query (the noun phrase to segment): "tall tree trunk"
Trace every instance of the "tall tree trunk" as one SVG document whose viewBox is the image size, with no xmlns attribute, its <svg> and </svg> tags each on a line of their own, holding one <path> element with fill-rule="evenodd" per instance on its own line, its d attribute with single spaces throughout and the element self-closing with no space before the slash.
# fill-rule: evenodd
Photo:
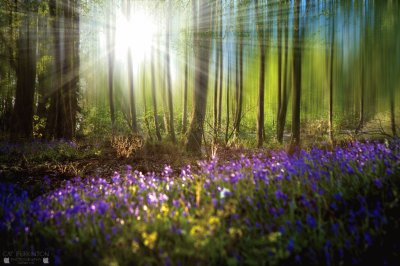
<svg viewBox="0 0 400 266">
<path fill-rule="evenodd" d="M 22 18 L 17 45 L 17 61 L 16 76 L 17 80 L 13 118 L 13 122 L 11 130 L 11 139 L 15 141 L 21 138 L 26 139 L 32 139 L 33 121 L 34 101 L 34 97 L 36 74 L 36 31 L 32 29 L 29 12 L 28 8 Z"/>
<path fill-rule="evenodd" d="M 260 50 L 260 63 L 259 84 L 258 93 L 259 97 L 258 102 L 257 125 L 257 147 L 261 147 L 263 145 L 264 129 L 264 98 L 265 90 L 264 92 L 265 82 L 265 62 L 266 56 L 265 37 L 264 18 L 262 13 L 261 13 L 264 9 L 264 7 L 260 8 L 258 0 L 256 0 L 255 9 L 257 21 L 256 25 L 257 31 Z"/>
<path fill-rule="evenodd" d="M 331 51 L 330 60 L 330 77 L 329 96 L 329 135 L 330 141 L 332 144 L 334 140 L 333 131 L 333 65 L 334 55 L 335 27 L 335 15 L 333 15 L 333 18 L 331 31 L 331 46 L 330 53 Z"/>
<path fill-rule="evenodd" d="M 183 105 L 182 124 L 182 134 L 185 134 L 187 129 L 187 107 L 188 89 L 188 45 L 186 45 L 185 48 L 185 61 L 184 80 L 184 86 L 183 101 Z"/>
<path fill-rule="evenodd" d="M 279 143 L 283 143 L 283 137 L 286 120 L 288 101 L 288 91 L 287 87 L 288 75 L 287 71 L 288 69 L 288 55 L 289 45 L 288 41 L 289 37 L 289 31 L 288 27 L 289 23 L 289 16 L 287 13 L 286 17 L 285 26 L 284 24 L 285 30 L 285 52 L 284 56 L 285 60 L 284 67 L 282 95 L 281 98 L 282 103 L 281 101 L 279 112 L 278 110 L 279 116 L 277 122 L 277 138 Z"/>
<path fill-rule="evenodd" d="M 222 109 L 222 104 L 223 84 L 223 70 L 224 66 L 223 61 L 223 9 L 222 2 L 221 0 L 219 12 L 220 10 L 219 35 L 219 59 L 220 63 L 219 64 L 220 68 L 219 79 L 219 90 L 218 111 L 218 122 L 217 131 L 218 133 L 221 129 Z"/>
<path fill-rule="evenodd" d="M 194 14 L 193 18 L 195 33 L 194 39 L 196 44 L 195 49 L 195 77 L 193 105 L 193 114 L 188 134 L 188 137 L 186 145 L 186 149 L 191 152 L 198 153 L 201 151 L 202 138 L 206 107 L 207 100 L 208 84 L 209 58 L 209 53 L 210 41 L 203 33 L 210 31 L 209 5 L 207 0 L 200 0 L 199 8 L 197 10 L 197 1 L 193 1 L 193 12 Z M 203 38 L 199 36 L 203 34 Z M 196 14 L 199 13 L 199 18 Z"/>
<path fill-rule="evenodd" d="M 294 43 L 293 48 L 293 86 L 292 113 L 292 130 L 291 143 L 289 151 L 293 152 L 295 148 L 300 145 L 300 112 L 301 90 L 301 45 L 300 12 L 300 0 L 295 0 L 294 20 L 293 33 L 293 39 Z"/>
<path fill-rule="evenodd" d="M 215 67 L 214 88 L 214 103 L 213 110 L 214 114 L 213 121 L 213 142 L 216 142 L 217 138 L 218 130 L 217 131 L 218 119 L 218 85 L 219 65 L 219 47 L 217 38 L 215 38 L 215 51 L 216 49 L 215 58 Z M 213 16 L 212 21 L 212 25 L 214 25 L 214 28 L 215 32 L 218 27 L 217 12 L 217 1 L 215 1 Z"/>
<path fill-rule="evenodd" d="M 230 100 L 230 88 L 231 76 L 230 78 L 231 73 L 230 58 L 230 54 L 228 54 L 228 63 L 227 76 L 226 95 L 226 120 L 225 139 L 225 143 L 228 144 L 229 138 L 229 133 L 230 115 L 230 104 L 229 106 Z"/>
<path fill-rule="evenodd" d="M 145 64 L 143 64 L 142 71 L 142 85 L 141 83 L 143 97 L 144 113 L 144 120 L 145 124 L 148 134 L 149 139 L 152 140 L 150 125 L 147 114 L 148 114 L 146 99 L 146 73 Z"/>
<path fill-rule="evenodd" d="M 108 24 L 106 25 L 107 41 L 107 47 L 108 69 L 108 89 L 109 103 L 111 120 L 112 134 L 114 137 L 115 125 L 115 117 L 114 94 L 113 84 L 114 66 L 114 61 L 115 39 L 115 33 L 114 29 L 115 23 L 115 15 L 112 14 L 112 11 L 113 1 L 111 1 L 111 5 L 109 6 L 108 19 Z"/>
<path fill-rule="evenodd" d="M 153 110 L 153 114 L 155 126 L 157 140 L 160 141 L 162 140 L 161 135 L 159 127 L 158 117 L 157 108 L 157 104 L 156 85 L 155 75 L 154 58 L 154 48 L 152 48 L 151 55 L 151 70 L 152 90 L 152 94 Z"/>
<path fill-rule="evenodd" d="M 62 103 L 65 114 L 64 121 L 62 136 L 67 139 L 71 139 L 74 135 L 73 114 L 72 108 L 73 88 L 72 84 L 73 76 L 73 51 L 72 34 L 71 30 L 73 27 L 73 19 L 72 4 L 72 0 L 68 0 L 63 2 L 64 12 L 64 42 L 63 49 L 64 47 L 63 55 L 64 53 L 63 68 L 63 76 L 64 80 L 62 89 L 63 91 Z"/>
<path fill-rule="evenodd" d="M 240 131 L 240 124 L 242 116 L 243 94 L 243 33 L 244 35 L 243 28 L 243 21 L 244 19 L 242 14 L 239 14 L 239 12 L 242 12 L 241 7 L 238 7 L 237 21 L 239 29 L 238 43 L 236 47 L 237 50 L 236 57 L 236 108 L 234 124 L 234 132 L 237 137 Z"/>
<path fill-rule="evenodd" d="M 133 67 L 132 56 L 132 50 L 130 46 L 128 44 L 128 50 L 127 54 L 128 58 L 127 57 L 128 63 L 128 76 L 130 99 L 130 108 L 131 124 L 131 128 L 133 133 L 138 133 L 137 117 L 136 110 L 135 90 L 134 87 Z M 127 17 L 128 21 L 130 21 L 131 15 L 131 7 L 130 2 L 131 1 L 127 0 Z"/>
<path fill-rule="evenodd" d="M 73 38 L 73 76 L 72 87 L 73 91 L 72 100 L 72 114 L 73 114 L 72 118 L 74 134 L 75 136 L 75 130 L 77 123 L 77 114 L 80 110 L 79 109 L 78 101 L 79 95 L 79 91 L 80 83 L 79 85 L 80 75 L 80 18 L 80 12 L 79 14 L 80 6 L 80 0 L 74 0 L 73 27 L 74 31 Z"/>
<path fill-rule="evenodd" d="M 278 3 L 277 27 L 277 39 L 278 59 L 278 73 L 277 71 L 278 77 L 277 76 L 278 84 L 278 90 L 277 97 L 278 95 L 277 104 L 277 119 L 276 117 L 277 125 L 277 132 L 279 132 L 279 118 L 282 107 L 282 42 L 281 37 L 282 33 L 281 22 L 281 16 L 282 12 L 280 7 L 281 3 Z"/>
<path fill-rule="evenodd" d="M 169 134 L 172 142 L 175 143 L 176 141 L 174 126 L 173 102 L 172 93 L 171 71 L 170 70 L 170 51 L 169 44 L 170 40 L 171 22 L 171 0 L 169 0 L 168 5 L 168 9 L 166 33 L 166 59 L 165 57 L 166 62 L 167 88 L 168 99 L 169 127 Z"/>
</svg>

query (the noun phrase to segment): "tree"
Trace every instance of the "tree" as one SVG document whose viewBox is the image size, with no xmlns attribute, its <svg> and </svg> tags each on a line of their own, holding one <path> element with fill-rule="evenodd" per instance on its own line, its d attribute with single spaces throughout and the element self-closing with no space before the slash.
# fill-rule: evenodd
<svg viewBox="0 0 400 266">
<path fill-rule="evenodd" d="M 112 134 L 114 135 L 115 123 L 115 116 L 114 95 L 113 82 L 114 68 L 114 64 L 115 36 L 115 32 L 114 28 L 115 22 L 115 16 L 116 15 L 112 14 L 111 8 L 113 5 L 113 1 L 110 1 L 110 4 L 108 14 L 108 24 L 106 25 L 106 29 L 107 37 L 106 35 L 107 44 L 107 48 L 108 70 L 108 84 L 110 113 L 111 119 Z"/>
<path fill-rule="evenodd" d="M 301 40 L 300 17 L 300 0 L 295 0 L 293 30 L 293 86 L 292 112 L 292 131 L 291 142 L 289 152 L 293 152 L 295 148 L 300 145 L 300 111 L 301 89 L 301 44 L 302 44 Z"/>
<path fill-rule="evenodd" d="M 79 60 L 79 0 L 71 0 L 60 2 L 56 0 L 50 0 L 49 5 L 49 12 L 52 19 L 53 42 L 54 62 L 55 73 L 54 78 L 55 90 L 52 94 L 50 101 L 50 107 L 47 119 L 46 130 L 48 138 L 60 138 L 71 139 L 75 136 L 76 120 L 76 116 L 78 109 L 78 102 Z"/>
<path fill-rule="evenodd" d="M 329 137 L 332 144 L 334 140 L 333 133 L 333 69 L 334 51 L 335 31 L 335 15 L 333 15 L 332 22 L 331 34 L 330 61 L 330 75 L 329 96 Z"/>
<path fill-rule="evenodd" d="M 207 36 L 200 37 L 201 33 L 206 33 L 210 30 L 209 3 L 205 0 L 199 0 L 199 7 L 197 7 L 198 2 L 193 0 L 193 20 L 195 51 L 195 75 L 194 88 L 193 109 L 193 113 L 188 133 L 188 136 L 186 144 L 186 149 L 191 152 L 199 153 L 201 149 L 204 122 L 205 116 L 208 87 L 209 54 L 210 40 Z"/>
<path fill-rule="evenodd" d="M 219 62 L 220 52 L 217 38 L 215 38 L 215 42 L 214 44 L 216 52 L 215 55 L 215 67 L 214 88 L 214 104 L 213 108 L 214 114 L 213 135 L 213 140 L 215 143 L 217 139 L 218 129 L 217 130 L 218 123 L 218 84 L 219 66 Z M 216 31 L 217 30 L 219 21 L 217 19 L 217 9 L 218 1 L 215 1 L 212 23 L 214 27 L 214 31 Z"/>
<path fill-rule="evenodd" d="M 183 103 L 182 123 L 182 134 L 185 134 L 187 129 L 187 111 L 188 87 L 188 46 L 186 43 L 185 48 L 185 60 L 184 81 Z M 189 32 L 185 31 L 186 39 Z"/>
<path fill-rule="evenodd" d="M 169 124 L 168 128 L 170 137 L 173 143 L 177 142 L 176 141 L 174 125 L 173 103 L 172 92 L 171 72 L 170 69 L 170 53 L 169 44 L 170 40 L 171 24 L 171 0 L 169 0 L 168 3 L 168 13 L 167 17 L 166 36 L 166 53 L 165 57 L 166 63 L 165 61 L 166 67 L 167 84 L 168 106 L 169 120 Z"/>
<path fill-rule="evenodd" d="M 132 55 L 132 49 L 129 44 L 128 46 L 128 50 L 127 54 L 128 58 L 127 57 L 128 63 L 128 77 L 130 101 L 130 109 L 131 121 L 130 125 L 133 133 L 138 133 L 136 109 L 135 91 L 134 86 L 133 68 Z M 126 0 L 126 4 L 127 20 L 130 21 L 131 17 L 131 8 L 130 1 Z"/>
<path fill-rule="evenodd" d="M 257 125 L 257 147 L 261 147 L 263 143 L 264 129 L 264 103 L 265 71 L 266 49 L 266 44 L 264 20 L 263 14 L 261 12 L 265 9 L 259 6 L 259 1 L 255 0 L 255 9 L 257 21 L 256 25 L 260 50 L 260 65 L 259 84 L 258 93 L 259 97 L 258 102 Z"/>
<path fill-rule="evenodd" d="M 154 121 L 155 125 L 156 135 L 158 141 L 161 141 L 161 135 L 159 127 L 158 116 L 157 110 L 156 83 L 155 79 L 154 54 L 154 48 L 152 48 L 151 53 L 151 69 L 152 93 L 153 113 Z"/>
<path fill-rule="evenodd" d="M 23 5 L 24 9 L 19 11 L 23 13 L 22 19 L 19 31 L 19 35 L 17 43 L 17 51 L 16 86 L 15 102 L 13 114 L 13 123 L 11 129 L 11 140 L 17 140 L 20 138 L 28 139 L 32 138 L 34 103 L 34 98 L 36 74 L 36 60 L 37 62 L 36 47 L 37 44 L 36 37 L 37 32 L 32 24 L 30 13 L 29 3 L 26 0 Z"/>
<path fill-rule="evenodd" d="M 285 46 L 284 44 L 285 49 L 284 58 L 285 62 L 284 62 L 283 85 L 281 95 L 280 100 L 281 98 L 281 104 L 280 102 L 278 110 L 277 127 L 277 139 L 280 144 L 281 142 L 282 144 L 284 131 L 286 120 L 288 101 L 288 92 L 287 85 L 288 77 L 287 79 L 288 73 L 288 56 L 289 44 L 288 46 L 289 32 L 288 28 L 289 22 L 289 16 L 287 13 L 284 27 L 285 29 Z"/>
<path fill-rule="evenodd" d="M 240 124 L 242 116 L 243 98 L 243 48 L 244 26 L 244 21 L 245 17 L 244 12 L 244 8 L 247 2 L 237 2 L 237 12 L 236 17 L 237 15 L 238 32 L 237 37 L 238 35 L 238 42 L 236 48 L 236 109 L 234 121 L 234 131 L 236 136 L 240 133 Z"/>
</svg>

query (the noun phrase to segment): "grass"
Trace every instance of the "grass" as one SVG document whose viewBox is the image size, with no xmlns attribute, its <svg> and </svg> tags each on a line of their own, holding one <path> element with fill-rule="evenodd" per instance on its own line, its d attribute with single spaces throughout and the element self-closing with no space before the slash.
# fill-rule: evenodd
<svg viewBox="0 0 400 266">
<path fill-rule="evenodd" d="M 394 263 L 400 259 L 398 254 L 399 240 L 389 237 L 399 231 L 400 165 L 400 140 L 394 140 L 389 143 L 350 143 L 345 147 L 337 147 L 333 150 L 313 148 L 291 156 L 282 151 L 247 155 L 228 161 L 215 158 L 208 161 L 200 161 L 197 167 L 187 166 L 176 172 L 167 166 L 159 173 L 142 173 L 129 168 L 122 174 L 116 172 L 111 178 L 75 178 L 59 188 L 49 191 L 52 180 L 45 178 L 42 187 L 48 193 L 32 198 L 17 186 L 4 183 L 0 185 L 0 225 L 1 239 L 5 239 L 5 250 L 48 250 L 51 254 L 51 260 L 57 264 L 154 265 L 318 265 L 364 264 L 373 258 L 377 264 Z"/>
</svg>

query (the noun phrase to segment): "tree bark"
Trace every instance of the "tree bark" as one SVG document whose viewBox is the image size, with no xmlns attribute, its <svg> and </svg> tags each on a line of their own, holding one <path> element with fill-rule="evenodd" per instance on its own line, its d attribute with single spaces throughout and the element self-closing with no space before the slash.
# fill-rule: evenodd
<svg viewBox="0 0 400 266">
<path fill-rule="evenodd" d="M 219 65 L 219 47 L 217 38 L 215 38 L 215 51 L 216 49 L 215 58 L 215 67 L 214 88 L 214 101 L 213 112 L 214 116 L 213 131 L 213 142 L 216 142 L 217 138 L 218 131 L 217 127 L 218 123 L 218 85 Z M 217 1 L 215 1 L 214 11 L 213 14 L 212 22 L 215 32 L 218 27 L 217 12 Z"/>
<path fill-rule="evenodd" d="M 300 112 L 301 90 L 301 45 L 300 12 L 300 0 L 295 0 L 294 20 L 293 33 L 293 39 L 294 43 L 293 48 L 293 86 L 292 113 L 292 130 L 291 143 L 290 147 L 289 152 L 293 152 L 300 144 Z"/>
<path fill-rule="evenodd" d="M 335 15 L 333 15 L 333 18 L 331 31 L 331 46 L 330 53 L 331 51 L 330 60 L 330 77 L 329 96 L 329 135 L 330 141 L 332 144 L 334 140 L 333 131 L 333 67 L 334 53 L 335 23 Z"/>
<path fill-rule="evenodd" d="M 107 48 L 108 70 L 108 89 L 109 103 L 111 120 L 112 136 L 114 136 L 115 124 L 115 116 L 114 95 L 113 83 L 114 67 L 114 60 L 115 38 L 114 30 L 113 26 L 115 25 L 115 16 L 111 14 L 111 7 L 113 3 L 113 1 L 112 1 L 109 9 L 108 16 L 108 25 L 106 25 L 107 41 Z"/>
<path fill-rule="evenodd" d="M 154 48 L 152 48 L 151 55 L 151 70 L 152 90 L 152 94 L 153 110 L 153 114 L 155 126 L 156 136 L 158 141 L 160 141 L 162 140 L 160 131 L 159 126 L 157 108 L 157 104 L 156 85 L 155 76 L 154 57 Z"/>
<path fill-rule="evenodd" d="M 220 63 L 219 64 L 220 68 L 219 75 L 219 90 L 218 111 L 218 120 L 217 131 L 218 133 L 221 129 L 222 111 L 222 104 L 223 84 L 223 70 L 224 66 L 223 61 L 223 54 L 224 56 L 223 49 L 223 11 L 222 2 L 221 0 L 219 12 L 220 10 L 219 35 L 219 59 Z"/>
<path fill-rule="evenodd" d="M 129 92 L 130 102 L 131 128 L 133 133 L 138 133 L 137 117 L 136 110 L 135 90 L 134 85 L 133 69 L 132 54 L 132 50 L 130 46 L 128 44 L 128 50 L 127 54 L 128 58 L 127 57 L 128 63 L 128 72 Z M 127 3 L 127 17 L 128 21 L 130 21 L 131 15 L 131 8 L 130 1 L 128 0 Z"/>
<path fill-rule="evenodd" d="M 183 101 L 183 105 L 182 124 L 182 134 L 185 134 L 187 129 L 187 107 L 188 89 L 188 45 L 186 45 L 185 48 L 185 61 L 184 80 L 184 86 Z"/>
<path fill-rule="evenodd" d="M 261 12 L 265 9 L 259 6 L 259 1 L 257 0 L 256 1 L 255 9 L 257 21 L 256 25 L 260 50 L 260 63 L 259 84 L 258 93 L 259 97 L 258 102 L 257 125 L 257 147 L 259 148 L 263 145 L 264 131 L 264 98 L 265 90 L 264 92 L 265 82 L 265 64 L 266 54 L 265 37 L 264 18 Z"/>
<path fill-rule="evenodd" d="M 283 143 L 283 137 L 286 120 L 287 113 L 288 99 L 288 91 L 287 87 L 288 75 L 287 71 L 288 69 L 288 54 L 289 46 L 288 48 L 289 31 L 288 27 L 289 23 L 289 15 L 286 15 L 285 28 L 285 52 L 284 56 L 285 60 L 284 67 L 282 95 L 280 108 L 278 112 L 279 112 L 279 116 L 277 122 L 277 139 L 279 143 Z"/>
<path fill-rule="evenodd" d="M 22 19 L 17 44 L 17 57 L 16 79 L 17 79 L 16 86 L 15 102 L 13 114 L 13 123 L 11 129 L 11 140 L 16 141 L 19 139 L 32 139 L 33 123 L 34 99 L 36 72 L 36 44 L 37 46 L 36 37 L 36 31 L 32 28 L 29 14 L 29 10 L 26 10 L 25 14 Z"/>
<path fill-rule="evenodd" d="M 195 59 L 195 83 L 193 105 L 193 114 L 188 134 L 188 138 L 186 144 L 186 148 L 189 152 L 200 153 L 201 149 L 203 130 L 207 99 L 208 85 L 209 53 L 210 41 L 206 36 L 200 37 L 200 33 L 208 32 L 210 28 L 209 7 L 208 1 L 204 0 L 200 0 L 199 8 L 197 10 L 197 1 L 193 1 L 193 10 L 194 14 L 193 18 L 195 33 L 194 39 L 196 44 Z M 197 19 L 197 12 L 199 12 L 199 16 Z"/>
<path fill-rule="evenodd" d="M 171 23 L 170 18 L 172 14 L 171 13 L 171 0 L 169 0 L 168 5 L 167 25 L 166 30 L 166 59 L 165 57 L 166 62 L 167 88 L 168 99 L 169 127 L 169 134 L 172 142 L 175 143 L 176 141 L 174 125 L 173 103 L 172 92 L 171 72 L 170 69 L 170 50 L 169 45 L 170 39 Z"/>
</svg>

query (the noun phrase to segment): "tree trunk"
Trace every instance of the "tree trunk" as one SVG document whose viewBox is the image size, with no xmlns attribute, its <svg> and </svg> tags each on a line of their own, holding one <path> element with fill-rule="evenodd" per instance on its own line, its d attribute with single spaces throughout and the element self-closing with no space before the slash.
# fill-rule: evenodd
<svg viewBox="0 0 400 266">
<path fill-rule="evenodd" d="M 113 4 L 113 0 L 109 8 L 110 9 L 108 13 L 108 21 L 109 25 L 106 25 L 106 29 L 107 37 L 106 36 L 107 43 L 107 47 L 108 69 L 108 91 L 110 111 L 111 120 L 112 136 L 114 136 L 115 124 L 115 116 L 114 97 L 113 86 L 114 64 L 114 60 L 115 38 L 115 34 L 114 28 L 115 22 L 114 18 L 116 17 L 112 15 L 111 8 Z"/>
<path fill-rule="evenodd" d="M 169 134 L 172 142 L 175 143 L 176 141 L 174 126 L 173 102 L 172 93 L 172 84 L 171 80 L 170 63 L 170 52 L 169 43 L 170 39 L 171 23 L 170 19 L 171 15 L 171 0 L 169 0 L 168 5 L 168 11 L 166 33 L 166 59 L 165 57 L 166 63 L 167 87 L 168 101 L 168 105 L 169 111 L 168 109 L 169 117 Z"/>
<path fill-rule="evenodd" d="M 234 127 L 234 132 L 237 137 L 240 131 L 240 124 L 242 116 L 243 94 L 243 33 L 243 15 L 237 15 L 239 29 L 238 44 L 236 47 L 237 51 L 236 56 L 236 107 Z"/>
<path fill-rule="evenodd" d="M 332 27 L 331 31 L 331 46 L 330 53 L 331 51 L 330 60 L 330 77 L 329 96 L 329 135 L 330 141 L 332 144 L 334 140 L 333 131 L 333 67 L 334 53 L 335 23 L 335 15 L 333 15 Z"/>
<path fill-rule="evenodd" d="M 290 147 L 289 152 L 293 152 L 295 148 L 300 145 L 300 111 L 301 89 L 301 44 L 300 14 L 300 0 L 295 0 L 294 20 L 293 33 L 293 39 L 294 43 L 293 48 L 293 86 L 292 113 L 292 130 L 291 143 Z"/>
<path fill-rule="evenodd" d="M 281 22 L 281 10 L 279 5 L 278 7 L 277 24 L 277 39 L 278 59 L 278 73 L 277 71 L 278 77 L 277 76 L 278 82 L 278 90 L 277 97 L 278 95 L 277 103 L 278 101 L 277 108 L 277 119 L 276 117 L 277 125 L 277 132 L 279 132 L 279 128 L 278 130 L 279 124 L 279 118 L 282 107 L 282 82 L 281 84 L 282 78 L 282 42 L 281 37 L 282 33 Z M 277 4 L 280 5 L 280 3 Z"/>
<path fill-rule="evenodd" d="M 157 108 L 157 104 L 156 85 L 155 76 L 154 57 L 154 48 L 152 48 L 151 55 L 151 72 L 152 88 L 152 92 L 153 112 L 155 126 L 157 141 L 161 141 L 161 135 L 159 127 L 158 117 Z"/>
<path fill-rule="evenodd" d="M 257 21 L 256 25 L 258 37 L 258 40 L 260 48 L 260 63 L 259 84 L 258 93 L 259 97 L 258 102 L 257 125 L 257 147 L 259 148 L 263 145 L 264 131 L 264 98 L 265 90 L 264 92 L 265 82 L 265 64 L 266 54 L 265 37 L 264 18 L 261 13 L 264 8 L 260 8 L 258 0 L 256 0 L 255 10 L 256 14 Z"/>
<path fill-rule="evenodd" d="M 128 58 L 127 57 L 128 63 L 128 76 L 129 88 L 130 106 L 131 126 L 130 124 L 133 133 L 138 133 L 137 119 L 136 110 L 136 106 L 135 93 L 134 84 L 133 69 L 132 54 L 132 50 L 130 46 L 128 44 L 128 50 L 127 54 Z M 131 15 L 131 10 L 130 1 L 127 1 L 127 17 L 128 21 L 130 21 Z"/>
<path fill-rule="evenodd" d="M 285 58 L 283 80 L 282 96 L 281 100 L 282 102 L 280 106 L 279 112 L 279 116 L 277 122 L 277 138 L 279 143 L 283 143 L 283 137 L 286 120 L 288 101 L 288 93 L 287 89 L 288 73 L 287 74 L 288 66 L 288 52 L 289 48 L 288 47 L 289 31 L 288 27 L 289 23 L 289 15 L 286 16 L 285 27 L 285 51 L 284 58 Z"/>
<path fill-rule="evenodd" d="M 226 100 L 226 120 L 225 139 L 225 143 L 228 144 L 229 138 L 229 133 L 230 115 L 230 109 L 229 111 L 230 105 L 229 106 L 230 100 L 230 87 L 231 77 L 230 79 L 231 72 L 230 61 L 230 57 L 228 53 L 228 66 L 227 75 Z"/>
<path fill-rule="evenodd" d="M 64 47 L 63 55 L 64 53 L 63 68 L 63 76 L 64 80 L 62 89 L 63 93 L 62 102 L 65 116 L 64 119 L 62 137 L 67 139 L 71 139 L 74 135 L 73 112 L 72 107 L 73 90 L 73 86 L 72 82 L 73 78 L 73 51 L 72 34 L 71 30 L 73 27 L 73 21 L 72 0 L 68 0 L 63 2 L 64 12 L 64 42 L 63 49 Z"/>
<path fill-rule="evenodd" d="M 36 31 L 32 29 L 30 18 L 28 9 L 25 13 L 22 19 L 17 44 L 17 60 L 16 77 L 17 81 L 13 117 L 13 122 L 11 130 L 11 138 L 14 142 L 19 139 L 32 139 L 33 123 L 34 99 L 36 72 Z"/>
<path fill-rule="evenodd" d="M 215 38 L 215 51 L 216 49 L 215 58 L 215 68 L 214 89 L 214 103 L 213 110 L 214 114 L 213 121 L 214 121 L 213 126 L 213 142 L 216 142 L 217 138 L 218 130 L 217 131 L 218 119 L 218 85 L 219 65 L 219 47 L 217 38 Z M 215 32 L 218 27 L 217 12 L 217 1 L 215 1 L 213 16 L 212 21 L 213 19 L 212 25 L 214 25 L 214 28 Z"/>
<path fill-rule="evenodd" d="M 221 0 L 219 12 L 220 10 L 219 35 L 219 59 L 220 63 L 219 64 L 220 68 L 219 75 L 219 90 L 218 111 L 218 120 L 217 131 L 218 133 L 221 129 L 222 109 L 222 102 L 223 82 L 223 70 L 224 66 L 223 61 L 223 11 L 222 2 Z"/>
<path fill-rule="evenodd" d="M 188 89 L 188 45 L 186 45 L 185 48 L 185 61 L 184 80 L 184 86 L 183 101 L 183 105 L 182 124 L 182 134 L 185 134 L 187 129 L 187 107 Z"/>
<path fill-rule="evenodd" d="M 193 105 L 193 114 L 188 134 L 188 137 L 186 145 L 186 149 L 190 152 L 199 153 L 201 149 L 203 130 L 207 100 L 208 84 L 209 58 L 209 53 L 210 41 L 203 33 L 210 31 L 209 6 L 208 1 L 204 0 L 200 0 L 199 10 L 197 10 L 196 1 L 193 1 L 193 10 L 194 14 L 193 18 L 195 33 L 194 39 L 196 44 L 195 59 L 195 81 Z M 197 19 L 197 12 L 199 12 L 199 16 Z M 201 37 L 198 35 L 204 35 Z"/>
<path fill-rule="evenodd" d="M 150 128 L 150 124 L 147 115 L 148 113 L 146 99 L 146 73 L 145 64 L 143 64 L 142 73 L 142 85 L 141 83 L 143 97 L 144 113 L 144 120 L 145 124 L 148 134 L 149 139 L 152 140 L 151 132 Z"/>
</svg>

